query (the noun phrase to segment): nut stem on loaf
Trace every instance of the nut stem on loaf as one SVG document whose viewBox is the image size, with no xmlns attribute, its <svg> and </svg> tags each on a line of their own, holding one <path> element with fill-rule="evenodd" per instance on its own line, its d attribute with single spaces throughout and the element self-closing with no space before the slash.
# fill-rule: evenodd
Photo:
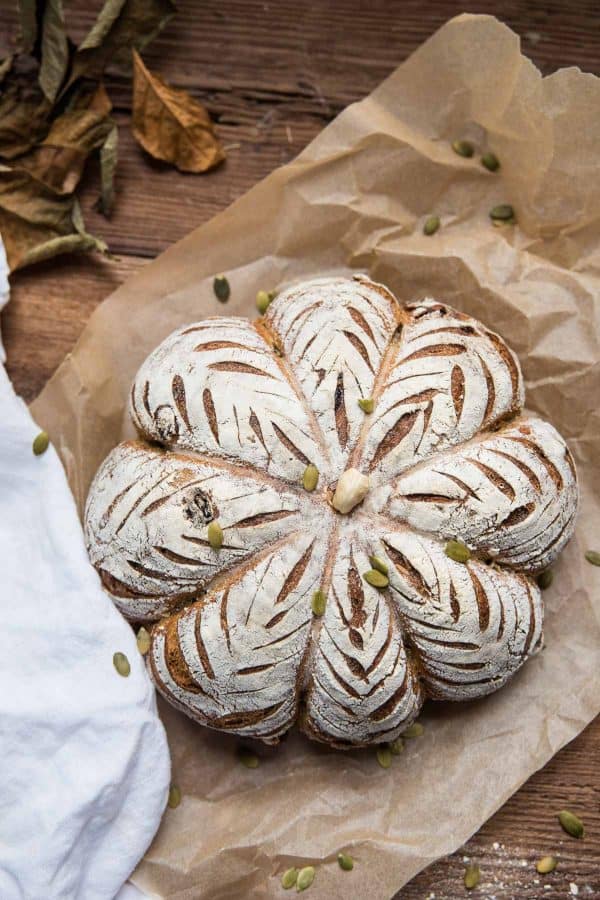
<svg viewBox="0 0 600 900">
<path fill-rule="evenodd" d="M 350 468 L 343 473 L 339 480 L 334 494 L 332 500 L 333 507 L 339 512 L 343 514 L 347 514 L 359 504 L 365 497 L 369 489 L 369 478 L 354 468 Z"/>
</svg>

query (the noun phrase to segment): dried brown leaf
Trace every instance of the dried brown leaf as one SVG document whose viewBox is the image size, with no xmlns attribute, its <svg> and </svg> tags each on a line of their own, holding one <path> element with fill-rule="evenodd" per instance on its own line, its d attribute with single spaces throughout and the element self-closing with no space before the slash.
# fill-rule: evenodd
<svg viewBox="0 0 600 900">
<path fill-rule="evenodd" d="M 68 84 L 73 84 L 79 77 L 99 78 L 108 64 L 130 65 L 132 47 L 141 49 L 154 38 L 174 14 L 176 10 L 173 0 L 106 0 L 92 28 L 79 46 L 74 58 L 72 71 Z"/>
<path fill-rule="evenodd" d="M 103 116 L 109 115 L 112 110 L 112 103 L 106 91 L 102 82 L 93 88 L 79 89 L 72 97 L 67 107 L 67 110 L 84 109 L 92 110 Z"/>
<path fill-rule="evenodd" d="M 7 56 L 0 64 L 0 85 L 11 70 L 13 62 L 13 56 Z"/>
<path fill-rule="evenodd" d="M 46 98 L 53 103 L 65 78 L 69 61 L 69 48 L 65 25 L 62 0 L 46 0 L 43 17 L 41 47 L 41 62 L 39 76 L 39 83 Z"/>
<path fill-rule="evenodd" d="M 102 214 L 108 217 L 111 214 L 114 200 L 114 173 L 118 156 L 118 130 L 116 124 L 112 126 L 100 151 L 101 181 L 101 195 L 98 203 L 98 207 Z"/>
<path fill-rule="evenodd" d="M 212 168 L 225 158 L 225 154 L 215 133 L 213 124 L 206 109 L 186 92 L 169 86 L 158 76 L 150 73 L 143 63 L 138 53 L 134 49 L 133 54 L 134 63 L 132 124 L 134 137 L 146 151 L 155 158 L 171 163 L 183 172 L 200 173 Z"/>
<path fill-rule="evenodd" d="M 91 29 L 78 47 L 82 50 L 87 49 L 96 48 L 102 45 L 117 21 L 123 10 L 125 4 L 125 0 L 105 0 Z"/>
<path fill-rule="evenodd" d="M 0 157 L 10 160 L 26 152 L 45 136 L 49 128 L 50 105 L 44 97 L 38 86 L 12 80 L 0 95 Z"/>
<path fill-rule="evenodd" d="M 37 181 L 24 171 L 17 172 L 6 167 L 0 167 L 0 230 L 4 242 L 11 271 L 62 253 L 93 249 L 105 250 L 105 244 L 86 232 L 77 201 L 73 196 L 58 196 Z"/>
<path fill-rule="evenodd" d="M 42 142 L 27 154 L 14 162 L 14 169 L 26 169 L 33 177 L 55 193 L 62 194 L 73 193 L 81 178 L 87 158 L 93 150 L 102 147 L 115 123 L 109 116 L 111 106 L 103 87 L 101 85 L 94 94 L 89 94 L 85 100 L 87 108 L 83 105 L 83 98 L 54 120 L 48 133 Z"/>
</svg>

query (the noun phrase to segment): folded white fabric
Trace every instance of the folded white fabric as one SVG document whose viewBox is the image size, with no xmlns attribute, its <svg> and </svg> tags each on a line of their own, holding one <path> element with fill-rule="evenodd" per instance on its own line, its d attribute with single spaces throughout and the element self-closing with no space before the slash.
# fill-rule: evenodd
<svg viewBox="0 0 600 900">
<path fill-rule="evenodd" d="M 81 528 L 61 464 L 51 446 L 41 457 L 32 453 L 32 441 L 38 431 L 24 403 L 16 396 L 5 373 L 0 343 L 0 575 L 2 623 L 0 630 L 0 754 L 3 784 L 0 793 L 0 899 L 13 900 L 111 900 L 143 854 L 157 829 L 167 797 L 170 769 L 166 738 L 156 710 L 154 694 L 131 630 L 103 592 L 86 556 Z M 125 652 L 132 667 L 129 677 L 121 677 L 112 665 L 115 651 Z M 0 244 L 0 308 L 8 297 L 5 258 Z"/>
</svg>

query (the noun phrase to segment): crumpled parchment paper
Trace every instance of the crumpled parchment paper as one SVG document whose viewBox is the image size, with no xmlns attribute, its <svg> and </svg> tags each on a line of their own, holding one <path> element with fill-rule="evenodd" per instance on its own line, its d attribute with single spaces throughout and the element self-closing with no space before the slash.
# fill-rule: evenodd
<svg viewBox="0 0 600 900">
<path fill-rule="evenodd" d="M 520 356 L 527 382 L 527 405 L 552 422 L 568 440 L 578 465 L 583 500 L 576 535 L 555 567 L 555 582 L 546 595 L 546 648 L 505 688 L 486 700 L 458 705 L 428 703 L 424 711 L 425 736 L 411 742 L 389 771 L 379 768 L 372 752 L 336 753 L 293 735 L 276 750 L 260 750 L 262 766 L 248 771 L 235 762 L 233 738 L 209 732 L 162 704 L 176 778 L 185 798 L 178 809 L 168 811 L 156 839 L 135 873 L 134 883 L 161 897 L 233 900 L 281 896 L 280 875 L 290 864 L 318 866 L 310 898 L 366 897 L 387 900 L 422 867 L 457 848 L 536 770 L 600 711 L 600 570 L 583 561 L 584 550 L 600 542 L 600 351 L 600 179 L 596 176 L 600 146 L 600 79 L 569 68 L 545 78 L 521 55 L 518 37 L 492 17 L 463 15 L 447 23 L 368 97 L 346 109 L 296 160 L 272 174 L 227 210 L 179 242 L 114 293 L 95 313 L 76 347 L 33 405 L 34 414 L 53 436 L 80 507 L 100 459 L 129 431 L 125 409 L 131 379 L 146 354 L 173 329 L 211 314 L 254 314 L 255 291 L 319 273 L 362 270 L 390 286 L 403 301 L 431 294 L 466 311 L 501 333 Z M 477 160 L 457 157 L 449 143 L 465 137 L 500 157 L 501 171 L 490 174 Z M 493 228 L 487 212 L 500 201 L 515 205 L 517 227 Z M 231 280 L 231 299 L 225 310 L 213 297 L 212 278 L 222 271 Z M 442 228 L 433 238 L 422 235 L 423 220 L 433 212 L 441 216 Z M 357 860 L 351 874 L 339 870 L 335 855 L 344 848 Z"/>
</svg>

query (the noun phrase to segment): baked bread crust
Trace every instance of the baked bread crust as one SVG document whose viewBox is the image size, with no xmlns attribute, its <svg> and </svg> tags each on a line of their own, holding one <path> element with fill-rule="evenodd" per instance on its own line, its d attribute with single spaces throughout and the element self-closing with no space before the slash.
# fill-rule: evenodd
<svg viewBox="0 0 600 900">
<path fill-rule="evenodd" d="M 564 441 L 550 424 L 522 414 L 524 391 L 519 362 L 502 339 L 473 319 L 431 299 L 402 307 L 387 289 L 363 276 L 318 278 L 283 290 L 256 324 L 240 318 L 210 318 L 172 333 L 142 364 L 132 387 L 130 409 L 142 440 L 118 445 L 100 467 L 88 495 L 84 526 L 89 554 L 113 600 L 128 619 L 154 622 L 148 663 L 157 686 L 170 702 L 204 725 L 275 743 L 295 722 L 311 737 L 343 748 L 392 740 L 413 721 L 427 697 L 456 700 L 478 698 L 499 688 L 541 644 L 543 611 L 540 593 L 532 575 L 550 565 L 572 534 L 578 499 L 575 465 Z M 344 516 L 331 505 L 338 481 L 350 469 L 369 476 L 367 496 Z M 380 590 L 364 580 L 373 554 L 387 565 L 390 585 Z M 473 554 L 466 564 L 453 561 L 444 552 L 448 538 L 463 541 Z M 320 471 L 316 491 L 305 491 L 301 481 L 309 463 Z M 213 520 L 223 529 L 223 547 L 213 550 L 206 531 Z M 320 589 L 327 597 L 324 615 L 313 615 L 310 598 Z M 374 413 L 365 414 L 358 400 L 374 398 Z"/>
</svg>

